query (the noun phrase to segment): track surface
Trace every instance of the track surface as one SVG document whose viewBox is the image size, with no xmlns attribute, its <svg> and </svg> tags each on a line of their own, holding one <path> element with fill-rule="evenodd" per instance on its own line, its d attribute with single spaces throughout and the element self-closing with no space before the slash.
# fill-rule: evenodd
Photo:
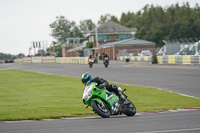
<svg viewBox="0 0 200 133">
<path fill-rule="evenodd" d="M 18 69 L 58 75 L 80 77 L 82 73 L 86 72 L 90 72 L 93 76 L 93 77 L 98 76 L 102 77 L 110 81 L 135 85 L 149 86 L 163 89 L 174 92 L 192 96 L 200 98 L 200 84 L 199 80 L 200 74 L 200 67 L 196 66 L 162 65 L 164 66 L 156 65 L 143 64 L 141 65 L 131 63 L 119 62 L 111 62 L 109 68 L 104 68 L 103 64 L 95 64 L 92 69 L 88 68 L 88 65 L 74 64 L 0 64 L 0 67 L 4 67 L 10 69 Z M 29 122 L 0 123 L 0 133 L 56 133 L 99 133 L 121 133 L 146 132 L 150 133 L 153 132 L 157 133 L 164 132 L 178 132 L 185 133 L 192 132 L 196 133 L 200 132 L 200 110 L 194 110 L 190 111 L 177 112 L 157 113 L 148 113 L 140 115 L 138 114 L 134 117 L 115 117 L 107 119 L 98 118 L 71 119 L 57 120 L 31 121 Z"/>
<path fill-rule="evenodd" d="M 143 65 L 139 65 L 131 63 L 121 62 L 116 62 L 114 61 L 110 63 L 109 68 L 105 68 L 102 64 L 94 64 L 92 69 L 87 66 L 89 65 L 77 64 L 4 64 L 0 66 L 8 68 L 25 70 L 38 72 L 68 76 L 80 77 L 85 72 L 90 72 L 94 77 L 99 76 L 109 81 L 134 85 L 139 85 L 159 88 L 174 92 L 192 96 L 200 98 L 200 65 L 196 66 L 186 65 L 149 65 L 147 64 Z"/>
<path fill-rule="evenodd" d="M 175 112 L 167 113 L 151 114 L 137 115 L 134 117 L 126 117 L 124 116 L 120 117 L 116 117 L 105 119 L 99 118 L 101 117 L 95 118 L 73 119 L 59 120 L 33 121 L 29 122 L 7 123 L 0 123 L 0 133 L 128 133 L 145 132 L 149 133 L 153 132 L 157 132 L 175 133 L 180 132 L 185 133 L 199 131 L 200 133 L 200 112 L 198 109 L 197 111 Z"/>
</svg>

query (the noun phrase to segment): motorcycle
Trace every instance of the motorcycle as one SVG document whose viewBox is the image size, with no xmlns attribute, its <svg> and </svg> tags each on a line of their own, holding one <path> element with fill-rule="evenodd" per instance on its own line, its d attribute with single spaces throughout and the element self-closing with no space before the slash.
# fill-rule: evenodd
<svg viewBox="0 0 200 133">
<path fill-rule="evenodd" d="M 108 68 L 109 62 L 109 58 L 107 57 L 106 56 L 103 60 L 103 62 L 106 68 L 107 66 Z"/>
<path fill-rule="evenodd" d="M 92 68 L 94 61 L 93 59 L 88 59 L 89 68 Z"/>
<path fill-rule="evenodd" d="M 136 108 L 134 104 L 129 100 L 128 100 L 126 95 L 123 92 L 127 90 L 125 88 L 122 92 L 122 93 L 125 98 L 123 100 L 119 98 L 116 94 L 108 91 L 107 90 L 106 88 L 98 89 L 97 83 L 93 82 L 92 83 L 84 88 L 83 96 L 82 101 L 83 99 L 83 103 L 87 105 L 86 107 L 87 109 L 90 105 L 92 107 L 93 111 L 103 118 L 109 118 L 111 114 L 112 115 L 120 115 L 124 114 L 127 116 L 134 116 L 136 113 Z"/>
</svg>

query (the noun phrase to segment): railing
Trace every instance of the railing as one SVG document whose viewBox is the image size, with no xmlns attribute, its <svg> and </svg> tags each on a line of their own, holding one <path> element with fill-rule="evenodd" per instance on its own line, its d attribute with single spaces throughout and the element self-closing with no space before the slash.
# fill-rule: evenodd
<svg viewBox="0 0 200 133">
<path fill-rule="evenodd" d="M 16 59 L 15 58 L 14 63 L 70 63 L 83 64 L 87 64 L 88 62 L 88 57 L 56 57 L 56 58 L 53 56 L 45 56 L 41 57 L 25 57 L 21 59 Z"/>
<path fill-rule="evenodd" d="M 55 63 L 63 63 L 78 64 L 87 64 L 88 62 L 88 57 L 59 57 L 55 59 Z"/>
<path fill-rule="evenodd" d="M 200 56 L 188 55 L 166 55 L 162 56 L 157 56 L 158 64 L 200 64 Z"/>
<path fill-rule="evenodd" d="M 131 61 L 140 61 L 151 62 L 152 60 L 152 56 L 120 56 L 116 58 L 118 59 L 116 60 L 125 61 L 127 59 L 129 59 Z"/>
</svg>

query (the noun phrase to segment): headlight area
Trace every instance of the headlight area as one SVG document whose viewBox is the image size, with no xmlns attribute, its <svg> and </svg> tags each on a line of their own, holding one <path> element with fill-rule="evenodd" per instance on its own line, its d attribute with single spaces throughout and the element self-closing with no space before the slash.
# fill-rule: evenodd
<svg viewBox="0 0 200 133">
<path fill-rule="evenodd" d="M 91 98 L 92 94 L 92 93 L 91 89 L 86 96 L 83 98 L 87 100 Z"/>
</svg>

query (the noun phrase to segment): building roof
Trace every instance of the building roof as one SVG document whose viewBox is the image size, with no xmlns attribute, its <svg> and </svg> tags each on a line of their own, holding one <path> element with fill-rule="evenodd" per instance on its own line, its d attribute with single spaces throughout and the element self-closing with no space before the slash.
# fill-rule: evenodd
<svg viewBox="0 0 200 133">
<path fill-rule="evenodd" d="M 66 51 L 69 52 L 78 51 L 84 49 L 86 47 L 86 43 L 88 42 L 84 41 L 86 42 L 82 42 L 84 43 L 80 46 L 72 48 Z"/>
<path fill-rule="evenodd" d="M 129 28 L 128 28 L 124 26 L 114 22 L 110 20 L 110 21 L 107 22 L 98 27 L 97 30 L 98 34 L 101 33 L 109 33 L 107 34 L 112 33 L 130 33 L 134 30 Z M 90 32 L 91 33 L 95 33 L 95 29 Z"/>
<path fill-rule="evenodd" d="M 77 47 L 67 50 L 67 52 L 69 52 L 81 50 L 85 48 L 86 47 L 82 45 L 82 46 Z"/>
<path fill-rule="evenodd" d="M 137 39 L 131 38 L 130 39 L 126 39 L 124 40 L 113 42 L 102 44 L 92 49 L 97 49 L 109 47 L 116 46 L 126 46 L 141 45 L 155 45 L 155 43 L 154 42 Z"/>
</svg>

